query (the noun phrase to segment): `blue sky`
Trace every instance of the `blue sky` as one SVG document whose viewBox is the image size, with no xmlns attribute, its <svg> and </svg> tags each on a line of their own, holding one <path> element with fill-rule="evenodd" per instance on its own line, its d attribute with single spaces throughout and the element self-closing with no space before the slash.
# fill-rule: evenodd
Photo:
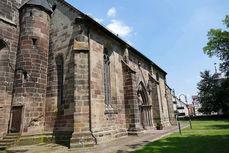
<svg viewBox="0 0 229 153">
<path fill-rule="evenodd" d="M 202 48 L 207 44 L 207 37 L 206 35 L 210 28 L 225 28 L 221 21 L 223 20 L 226 14 L 229 14 L 229 0 L 66 0 L 71 4 L 81 11 L 89 15 L 108 28 L 121 37 L 157 64 L 168 73 L 167 77 L 167 81 L 171 88 L 175 89 L 177 94 L 188 94 L 190 103 L 190 96 L 197 93 L 196 83 L 200 81 L 199 73 L 207 69 L 214 73 L 214 63 L 220 62 L 215 58 L 208 58 L 208 56 L 203 53 Z"/>
</svg>

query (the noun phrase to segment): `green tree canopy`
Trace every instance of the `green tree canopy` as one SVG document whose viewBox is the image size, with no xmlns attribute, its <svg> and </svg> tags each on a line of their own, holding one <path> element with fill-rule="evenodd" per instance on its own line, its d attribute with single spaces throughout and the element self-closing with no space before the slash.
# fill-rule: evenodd
<svg viewBox="0 0 229 153">
<path fill-rule="evenodd" d="M 197 85 L 197 87 L 199 91 L 198 96 L 198 100 L 201 104 L 202 105 L 201 112 L 208 114 L 212 112 L 218 112 L 221 108 L 222 110 L 222 104 L 219 100 L 218 102 L 217 94 L 216 90 L 217 90 L 219 86 L 218 85 L 217 80 L 213 79 L 215 78 L 210 74 L 210 71 L 206 70 L 205 71 L 200 73 L 201 78 L 202 78 L 200 82 Z"/>
<path fill-rule="evenodd" d="M 220 65 L 220 70 L 226 74 L 228 77 L 229 75 L 229 33 L 227 30 L 217 29 L 211 29 L 208 33 L 207 35 L 209 40 L 207 44 L 208 45 L 203 48 L 205 54 L 206 54 L 210 57 L 212 57 L 214 55 L 218 57 L 222 62 Z M 226 15 L 225 20 L 224 18 L 223 22 L 226 26 L 228 30 L 229 27 L 229 15 Z"/>
<path fill-rule="evenodd" d="M 229 15 L 226 15 L 225 20 L 224 18 L 223 22 L 226 26 L 226 30 L 218 29 L 210 29 L 210 30 L 207 35 L 208 39 L 209 40 L 207 44 L 203 49 L 205 54 L 206 54 L 210 57 L 214 56 L 218 57 L 221 61 L 220 66 L 220 70 L 226 74 L 226 78 L 223 78 L 219 79 L 215 78 L 211 75 L 209 71 L 207 71 L 201 72 L 201 81 L 197 84 L 199 92 L 199 100 L 202 105 L 201 111 L 205 113 L 216 112 L 221 111 L 229 113 L 229 59 L 229 30 L 228 32 L 229 26 Z"/>
</svg>

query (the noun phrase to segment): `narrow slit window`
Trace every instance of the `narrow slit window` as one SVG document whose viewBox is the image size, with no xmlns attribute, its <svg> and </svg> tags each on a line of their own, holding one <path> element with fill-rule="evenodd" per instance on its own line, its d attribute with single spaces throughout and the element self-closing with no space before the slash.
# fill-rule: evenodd
<svg viewBox="0 0 229 153">
<path fill-rule="evenodd" d="M 110 90 L 110 62 L 108 52 L 105 48 L 104 53 L 104 89 L 105 99 L 105 103 L 106 105 L 110 105 L 111 98 L 109 97 L 111 97 Z"/>
<path fill-rule="evenodd" d="M 52 9 L 54 12 L 56 8 L 56 4 L 55 3 L 52 7 Z"/>
<path fill-rule="evenodd" d="M 33 47 L 37 47 L 37 39 L 33 38 L 32 37 L 32 41 Z"/>
</svg>

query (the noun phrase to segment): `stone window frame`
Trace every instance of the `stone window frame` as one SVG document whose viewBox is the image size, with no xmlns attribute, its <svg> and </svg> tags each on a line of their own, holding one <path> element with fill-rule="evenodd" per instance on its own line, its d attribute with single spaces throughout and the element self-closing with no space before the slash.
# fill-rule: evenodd
<svg viewBox="0 0 229 153">
<path fill-rule="evenodd" d="M 105 99 L 104 97 L 105 103 L 105 110 L 104 114 L 118 114 L 118 111 L 113 108 L 112 105 L 112 101 L 111 96 L 112 98 L 111 89 L 111 68 L 110 55 L 108 50 L 106 49 L 108 48 L 104 48 L 104 58 L 103 56 L 104 60 L 104 91 Z"/>
<path fill-rule="evenodd" d="M 7 53 L 7 60 L 10 67 L 10 70 L 11 68 L 14 72 L 14 68 L 11 63 L 12 62 L 13 63 L 10 58 L 10 52 L 11 50 L 9 41 L 8 43 L 7 40 L 3 39 L 5 38 L 0 37 L 0 53 L 1 53 L 3 49 L 4 51 L 4 48 Z"/>
<path fill-rule="evenodd" d="M 110 78 L 111 80 L 110 73 L 110 58 L 108 52 L 108 51 L 105 47 L 104 52 L 103 58 L 104 62 L 104 90 L 105 100 L 105 104 L 106 106 L 110 106 L 111 104 L 111 82 Z"/>
</svg>

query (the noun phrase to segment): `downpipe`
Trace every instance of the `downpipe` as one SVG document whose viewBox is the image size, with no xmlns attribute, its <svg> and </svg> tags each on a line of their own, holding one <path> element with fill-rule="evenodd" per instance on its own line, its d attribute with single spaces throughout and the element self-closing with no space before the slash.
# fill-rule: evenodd
<svg viewBox="0 0 229 153">
<path fill-rule="evenodd" d="M 92 112 L 91 114 L 92 110 L 91 101 L 92 100 L 91 95 L 91 65 L 90 61 L 91 59 L 90 44 L 91 35 L 90 32 L 90 28 L 88 25 L 88 43 L 89 51 L 88 49 L 89 53 L 88 58 L 89 62 L 88 60 L 89 66 L 89 121 L 90 121 L 89 125 L 89 129 L 91 133 L 91 134 L 94 139 L 96 145 L 98 144 L 97 141 L 97 139 L 93 133 L 92 128 Z"/>
</svg>

